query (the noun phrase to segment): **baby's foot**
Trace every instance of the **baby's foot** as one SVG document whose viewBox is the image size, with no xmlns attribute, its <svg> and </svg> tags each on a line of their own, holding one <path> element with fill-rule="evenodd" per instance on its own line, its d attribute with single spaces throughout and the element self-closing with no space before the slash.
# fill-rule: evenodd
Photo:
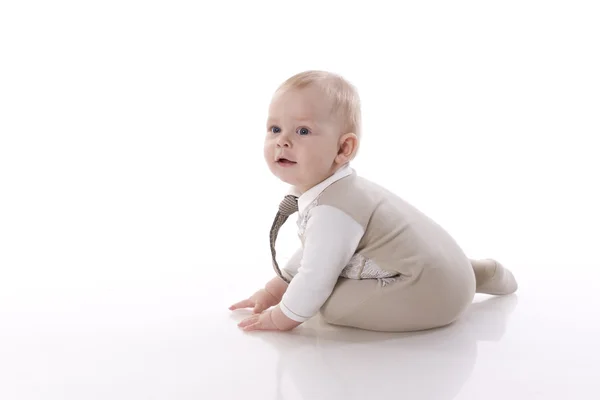
<svg viewBox="0 0 600 400">
<path fill-rule="evenodd" d="M 470 260 L 475 273 L 476 279 L 476 292 L 494 295 L 505 295 L 513 293 L 517 290 L 518 285 L 512 273 L 500 263 L 492 259 L 484 259 L 480 260 Z"/>
</svg>

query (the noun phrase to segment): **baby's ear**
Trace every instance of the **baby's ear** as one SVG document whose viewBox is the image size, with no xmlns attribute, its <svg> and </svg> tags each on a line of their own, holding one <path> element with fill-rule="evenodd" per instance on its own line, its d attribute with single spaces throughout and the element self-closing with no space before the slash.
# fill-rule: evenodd
<svg viewBox="0 0 600 400">
<path fill-rule="evenodd" d="M 343 135 L 340 138 L 338 154 L 336 159 L 340 163 L 345 163 L 351 160 L 355 155 L 358 149 L 359 143 L 357 135 L 351 132 Z"/>
</svg>

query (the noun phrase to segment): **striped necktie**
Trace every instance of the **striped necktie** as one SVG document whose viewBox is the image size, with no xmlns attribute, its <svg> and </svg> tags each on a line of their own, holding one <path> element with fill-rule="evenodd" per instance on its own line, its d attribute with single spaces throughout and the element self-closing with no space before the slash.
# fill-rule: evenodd
<svg viewBox="0 0 600 400">
<path fill-rule="evenodd" d="M 278 276 L 288 283 L 290 283 L 290 280 L 283 276 L 276 260 L 276 256 L 275 243 L 279 230 L 288 218 L 291 215 L 298 211 L 298 198 L 288 194 L 282 201 L 279 206 L 279 210 L 276 215 L 270 233 L 270 242 L 273 266 Z"/>
</svg>

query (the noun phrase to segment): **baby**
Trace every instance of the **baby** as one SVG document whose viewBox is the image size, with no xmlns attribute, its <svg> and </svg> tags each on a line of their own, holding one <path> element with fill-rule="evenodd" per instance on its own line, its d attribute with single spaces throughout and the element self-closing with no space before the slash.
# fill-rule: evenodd
<svg viewBox="0 0 600 400">
<path fill-rule="evenodd" d="M 384 188 L 359 176 L 350 165 L 358 150 L 361 136 L 361 114 L 359 97 L 354 87 L 340 76 L 325 71 L 307 71 L 291 77 L 277 89 L 270 105 L 264 149 L 264 156 L 271 172 L 281 180 L 291 185 L 290 193 L 282 202 L 271 232 L 271 248 L 276 276 L 249 298 L 232 305 L 229 309 L 252 308 L 255 313 L 238 324 L 245 330 L 291 330 L 319 313 L 330 324 L 380 331 L 402 332 L 429 329 L 448 325 L 457 319 L 471 303 L 476 292 L 498 295 L 510 294 L 517 290 L 517 284 L 512 273 L 494 259 L 470 260 L 445 230 L 413 206 Z M 278 230 L 288 216 L 298 211 L 298 233 L 302 245 L 281 271 L 276 261 L 274 245 Z"/>
</svg>

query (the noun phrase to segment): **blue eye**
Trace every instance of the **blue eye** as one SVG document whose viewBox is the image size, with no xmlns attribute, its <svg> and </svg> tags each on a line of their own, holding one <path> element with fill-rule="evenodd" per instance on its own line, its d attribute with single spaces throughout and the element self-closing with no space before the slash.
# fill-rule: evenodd
<svg viewBox="0 0 600 400">
<path fill-rule="evenodd" d="M 303 135 L 307 135 L 311 132 L 306 128 L 299 128 L 297 132 L 299 133 L 297 134 Z"/>
<path fill-rule="evenodd" d="M 274 126 L 270 128 L 270 131 L 273 133 L 280 133 L 281 131 L 280 127 Z"/>
</svg>

